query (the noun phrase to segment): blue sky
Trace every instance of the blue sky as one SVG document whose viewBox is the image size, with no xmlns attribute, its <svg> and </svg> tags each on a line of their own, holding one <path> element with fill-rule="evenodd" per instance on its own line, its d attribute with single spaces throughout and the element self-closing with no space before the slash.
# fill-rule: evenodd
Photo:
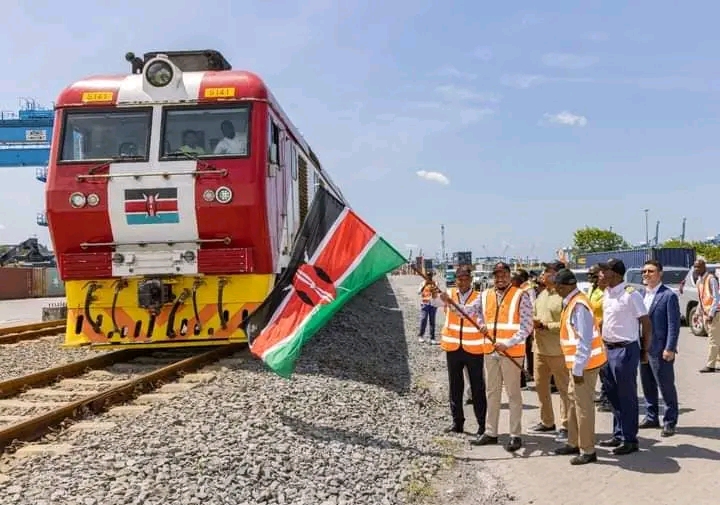
<svg viewBox="0 0 720 505">
<path fill-rule="evenodd" d="M 614 228 L 632 242 L 644 241 L 644 208 L 650 208 L 651 237 L 659 218 L 661 241 L 680 232 L 683 215 L 688 219 L 688 238 L 696 239 L 720 233 L 716 219 L 720 186 L 720 57 L 719 4 L 707 1 L 672 2 L 664 0 L 604 1 L 495 2 L 403 0 L 389 2 L 348 0 L 159 2 L 128 0 L 118 3 L 26 0 L 4 7 L 5 28 L 0 34 L 3 68 L 0 78 L 0 107 L 17 110 L 17 97 L 31 96 L 49 105 L 63 87 L 87 74 L 127 72 L 124 52 L 209 48 L 221 50 L 234 66 L 260 73 L 357 211 L 403 252 L 412 244 L 433 255 L 440 249 L 440 223 L 445 223 L 447 251 L 471 249 L 475 255 L 498 254 L 507 247 L 508 254 L 550 257 L 558 247 L 571 244 L 573 230 L 586 225 Z M 4 169 L 0 213 L 0 242 L 18 241 L 33 233 L 44 239 L 47 232 L 35 225 L 35 212 L 43 207 L 42 184 L 34 180 L 34 169 Z"/>
</svg>

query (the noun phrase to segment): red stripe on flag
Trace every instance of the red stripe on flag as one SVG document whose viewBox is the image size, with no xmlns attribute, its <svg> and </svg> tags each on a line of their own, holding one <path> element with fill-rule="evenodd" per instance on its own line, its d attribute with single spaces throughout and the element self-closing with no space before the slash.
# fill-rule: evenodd
<svg viewBox="0 0 720 505">
<path fill-rule="evenodd" d="M 317 258 L 314 264 L 324 270 L 335 283 L 363 251 L 375 234 L 374 230 L 370 229 L 367 225 L 352 212 L 348 212 L 345 217 L 335 229 L 332 237 Z"/>
<path fill-rule="evenodd" d="M 178 211 L 178 205 L 177 200 L 155 200 L 154 207 L 156 212 L 163 212 Z M 130 213 L 147 213 L 148 209 L 147 201 L 125 201 L 125 212 Z"/>
</svg>

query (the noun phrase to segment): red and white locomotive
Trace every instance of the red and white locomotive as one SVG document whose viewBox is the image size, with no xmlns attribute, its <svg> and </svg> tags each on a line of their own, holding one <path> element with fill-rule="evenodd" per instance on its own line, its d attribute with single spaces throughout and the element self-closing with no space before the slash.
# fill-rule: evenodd
<svg viewBox="0 0 720 505">
<path fill-rule="evenodd" d="M 62 91 L 57 100 L 46 195 L 48 223 L 61 277 L 65 282 L 68 307 L 66 346 L 97 346 L 169 347 L 223 344 L 247 340 L 239 325 L 270 293 L 276 277 L 288 263 L 293 241 L 308 211 L 316 186 L 321 184 L 341 200 L 345 200 L 262 80 L 253 73 L 234 70 L 218 51 L 146 52 L 142 60 L 128 52 L 132 74 L 92 77 L 79 81 Z"/>
</svg>

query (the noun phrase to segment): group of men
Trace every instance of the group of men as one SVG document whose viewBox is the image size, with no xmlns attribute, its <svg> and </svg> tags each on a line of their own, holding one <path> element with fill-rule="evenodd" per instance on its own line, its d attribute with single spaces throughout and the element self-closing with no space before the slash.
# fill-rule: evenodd
<svg viewBox="0 0 720 505">
<path fill-rule="evenodd" d="M 559 455 L 572 455 L 571 464 L 578 465 L 596 461 L 595 410 L 595 389 L 598 379 L 613 415 L 613 437 L 598 444 L 610 448 L 616 456 L 638 451 L 638 429 L 659 428 L 662 436 L 673 436 L 678 418 L 678 401 L 674 375 L 680 323 L 678 295 L 662 284 L 662 265 L 654 260 L 646 262 L 642 271 L 645 289 L 638 291 L 624 283 L 625 266 L 621 260 L 611 259 L 590 269 L 591 288 L 585 294 L 578 289 L 576 276 L 560 261 L 546 264 L 536 283 L 530 282 L 526 275 L 513 276 L 510 266 L 501 262 L 493 268 L 493 285 L 479 293 L 471 287 L 471 267 L 457 268 L 456 286 L 442 293 L 431 281 L 422 285 L 424 320 L 431 319 L 431 342 L 438 343 L 434 336 L 435 311 L 442 308 L 446 314 L 438 345 L 446 352 L 452 425 L 445 431 L 459 433 L 464 431 L 463 393 L 466 376 L 470 383 L 470 399 L 479 428 L 471 444 L 481 446 L 498 443 L 501 394 L 504 388 L 508 399 L 510 427 L 505 449 L 512 453 L 522 447 L 522 376 L 534 379 L 540 407 L 540 421 L 529 430 L 536 433 L 554 433 L 561 444 L 554 452 Z M 641 423 L 636 389 L 639 374 L 646 401 L 646 414 Z M 551 382 L 556 387 L 561 399 L 557 423 L 552 405 Z M 666 405 L 664 416 L 660 423 L 658 389 Z M 531 374 L 522 366 L 529 356 L 534 357 Z M 531 349 L 526 348 L 527 340 L 532 337 Z M 425 328 L 423 323 L 420 336 L 422 342 Z M 716 318 L 713 310 L 710 327 Z"/>
</svg>

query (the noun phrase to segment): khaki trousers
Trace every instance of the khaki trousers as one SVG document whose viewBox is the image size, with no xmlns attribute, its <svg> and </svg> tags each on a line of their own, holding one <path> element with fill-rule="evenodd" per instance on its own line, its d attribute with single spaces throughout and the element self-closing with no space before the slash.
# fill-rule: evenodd
<svg viewBox="0 0 720 505">
<path fill-rule="evenodd" d="M 551 356 L 535 354 L 534 365 L 534 376 L 536 384 L 536 391 L 540 406 L 540 419 L 542 424 L 547 427 L 554 425 L 555 423 L 550 384 L 552 375 L 555 379 L 555 384 L 560 395 L 561 400 L 559 416 L 559 429 L 568 429 L 568 421 L 567 414 L 569 406 L 568 391 L 568 381 L 569 383 L 568 371 L 564 355 L 558 356 Z"/>
<path fill-rule="evenodd" d="M 595 408 L 594 401 L 595 389 L 600 368 L 592 370 L 586 370 L 583 375 L 584 380 L 582 384 L 575 384 L 569 369 L 567 373 L 569 380 L 568 394 L 569 398 L 568 423 L 568 445 L 579 448 L 583 454 L 591 454 L 595 452 Z"/>
<path fill-rule="evenodd" d="M 522 412 L 521 369 L 510 362 L 509 358 L 496 354 L 486 354 L 485 359 L 485 368 L 487 405 L 486 434 L 493 437 L 497 437 L 503 385 L 508 398 L 509 410 L 509 432 L 511 436 L 520 436 L 522 427 Z M 523 358 L 513 358 L 522 367 Z"/>
<path fill-rule="evenodd" d="M 708 346 L 707 366 L 711 368 L 716 368 L 720 367 L 720 314 L 716 314 L 710 324 L 706 323 L 706 327 Z"/>
</svg>

